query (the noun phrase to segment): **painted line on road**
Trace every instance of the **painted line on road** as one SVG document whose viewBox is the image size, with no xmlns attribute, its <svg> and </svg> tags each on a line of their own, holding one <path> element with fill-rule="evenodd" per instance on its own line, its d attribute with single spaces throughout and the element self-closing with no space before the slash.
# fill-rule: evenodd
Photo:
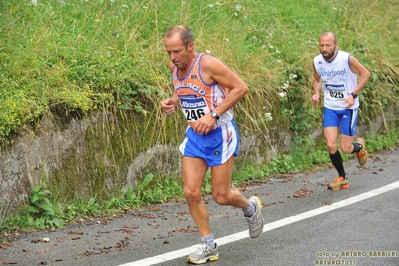
<svg viewBox="0 0 399 266">
<path fill-rule="evenodd" d="M 263 232 L 269 231 L 309 218 L 347 206 L 398 188 L 399 188 L 399 181 L 387 185 L 373 190 L 338 202 L 315 209 L 293 216 L 282 219 L 265 225 Z M 198 245 L 198 244 L 185 248 L 144 259 L 120 265 L 118 266 L 143 266 L 152 265 L 173 260 L 188 255 L 194 251 Z M 247 230 L 241 232 L 223 237 L 215 240 L 219 246 L 223 245 L 247 238 L 249 237 Z"/>
</svg>

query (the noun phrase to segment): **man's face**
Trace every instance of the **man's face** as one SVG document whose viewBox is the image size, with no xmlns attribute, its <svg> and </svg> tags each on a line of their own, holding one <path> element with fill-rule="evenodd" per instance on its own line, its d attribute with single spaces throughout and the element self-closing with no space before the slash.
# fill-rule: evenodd
<svg viewBox="0 0 399 266">
<path fill-rule="evenodd" d="M 330 61 L 335 55 L 335 54 L 338 44 L 334 42 L 334 38 L 333 35 L 329 35 L 325 36 L 321 36 L 319 40 L 319 46 L 320 52 L 323 56 L 325 60 Z"/>
<path fill-rule="evenodd" d="M 175 66 L 180 69 L 182 69 L 186 68 L 187 64 L 188 64 L 190 59 L 190 55 L 193 50 L 193 43 L 189 43 L 188 47 L 186 48 L 178 33 L 177 33 L 173 35 L 174 36 L 164 38 L 164 42 L 165 48 L 168 54 L 170 59 Z"/>
</svg>

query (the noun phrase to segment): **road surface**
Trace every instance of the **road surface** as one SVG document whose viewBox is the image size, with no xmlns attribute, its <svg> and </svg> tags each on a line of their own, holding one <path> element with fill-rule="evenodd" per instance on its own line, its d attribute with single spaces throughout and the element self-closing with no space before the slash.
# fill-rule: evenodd
<svg viewBox="0 0 399 266">
<path fill-rule="evenodd" d="M 209 262 L 204 265 L 277 265 L 366 265 L 399 266 L 399 150 L 395 150 L 372 155 L 368 163 L 360 168 L 355 158 L 344 164 L 352 185 L 349 189 L 333 191 L 327 189 L 327 184 L 336 177 L 336 170 L 330 167 L 323 167 L 307 173 L 276 176 L 265 182 L 255 182 L 244 189 L 243 193 L 247 196 L 257 194 L 263 200 L 264 206 L 262 210 L 266 223 L 264 232 L 258 239 L 249 239 L 247 226 L 241 211 L 233 208 L 216 206 L 214 202 L 209 196 L 205 197 L 211 215 L 211 225 L 219 247 L 220 259 L 215 262 Z M 8 245 L 0 245 L 0 265 L 45 265 L 68 266 L 74 265 L 117 266 L 150 265 L 187 265 L 186 260 L 187 255 L 194 251 L 199 241 L 199 235 L 188 211 L 185 202 L 152 205 L 141 210 L 108 217 L 85 220 L 61 230 L 52 230 L 20 235 Z M 3 236 L 1 240 L 8 238 Z"/>
</svg>

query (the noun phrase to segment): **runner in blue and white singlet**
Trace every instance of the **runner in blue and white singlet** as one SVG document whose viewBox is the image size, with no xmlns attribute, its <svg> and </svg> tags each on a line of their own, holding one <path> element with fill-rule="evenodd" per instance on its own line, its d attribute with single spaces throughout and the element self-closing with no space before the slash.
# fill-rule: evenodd
<svg viewBox="0 0 399 266">
<path fill-rule="evenodd" d="M 339 175 L 328 187 L 333 190 L 336 190 L 349 188 L 349 183 L 345 172 L 341 155 L 338 149 L 338 138 L 340 132 L 340 148 L 345 154 L 356 153 L 360 165 L 364 165 L 367 162 L 368 154 L 365 148 L 365 142 L 363 138 L 358 138 L 353 142 L 356 131 L 359 103 L 358 95 L 365 86 L 371 74 L 358 60 L 348 53 L 338 49 L 338 43 L 336 35 L 331 32 L 323 32 L 319 38 L 319 46 L 320 54 L 316 56 L 313 61 L 314 78 L 313 85 L 314 94 L 312 98 L 313 103 L 318 103 L 320 96 L 320 89 L 323 93 L 324 97 L 323 129 L 326 140 L 330 158 Z M 358 74 L 360 78 L 358 82 Z"/>
<path fill-rule="evenodd" d="M 351 94 L 357 86 L 357 74 L 353 73 L 351 70 L 349 62 L 351 54 L 337 49 L 337 53 L 334 59 L 330 62 L 325 60 L 322 54 L 320 54 L 313 59 L 314 65 L 317 72 L 323 81 L 322 89 L 324 97 L 324 106 L 333 110 L 341 110 L 348 109 L 345 101 Z M 359 107 L 359 98 L 356 98 L 354 104 L 348 108 L 351 109 L 355 109 Z"/>
</svg>

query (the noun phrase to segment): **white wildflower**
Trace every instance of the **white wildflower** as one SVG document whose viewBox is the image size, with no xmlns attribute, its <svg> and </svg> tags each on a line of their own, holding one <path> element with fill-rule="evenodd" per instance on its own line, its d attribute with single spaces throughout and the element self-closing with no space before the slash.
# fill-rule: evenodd
<svg viewBox="0 0 399 266">
<path fill-rule="evenodd" d="M 268 121 L 272 121 L 273 119 L 271 113 L 267 112 L 269 113 L 265 113 L 266 120 Z"/>
<path fill-rule="evenodd" d="M 31 3 L 32 5 L 37 6 L 38 3 L 37 0 L 32 0 Z"/>
<path fill-rule="evenodd" d="M 287 90 L 289 87 L 289 82 L 287 81 L 282 87 L 283 90 Z"/>
<path fill-rule="evenodd" d="M 208 4 L 208 7 L 213 8 L 214 5 L 212 4 Z"/>
<path fill-rule="evenodd" d="M 211 54 L 211 50 L 206 50 L 204 51 L 208 54 Z"/>
<path fill-rule="evenodd" d="M 286 96 L 286 92 L 284 91 L 282 92 L 280 92 L 279 95 L 282 99 L 283 98 Z"/>
</svg>

